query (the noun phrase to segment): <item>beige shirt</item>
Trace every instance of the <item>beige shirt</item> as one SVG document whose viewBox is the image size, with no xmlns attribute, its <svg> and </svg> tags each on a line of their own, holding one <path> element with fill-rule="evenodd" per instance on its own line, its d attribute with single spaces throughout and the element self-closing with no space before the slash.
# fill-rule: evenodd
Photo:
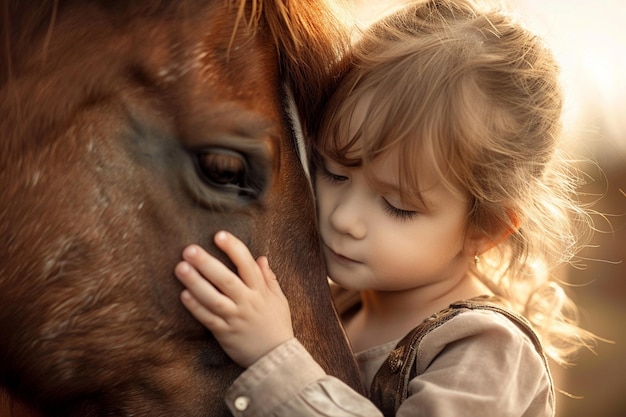
<svg viewBox="0 0 626 417">
<path fill-rule="evenodd" d="M 416 364 L 419 374 L 409 383 L 409 395 L 399 408 L 397 416 L 461 416 L 500 417 L 514 416 L 535 417 L 554 417 L 554 402 L 550 372 L 528 336 L 503 315 L 492 311 L 472 310 L 460 314 L 426 335 L 419 346 Z M 327 375 L 296 339 L 291 339 L 273 350 L 250 367 L 229 388 L 226 398 L 227 404 L 234 416 L 382 416 L 381 412 L 368 400 L 334 377 Z M 356 355 L 366 387 L 370 385 L 373 377 L 398 341 L 393 341 L 360 353 Z"/>
</svg>

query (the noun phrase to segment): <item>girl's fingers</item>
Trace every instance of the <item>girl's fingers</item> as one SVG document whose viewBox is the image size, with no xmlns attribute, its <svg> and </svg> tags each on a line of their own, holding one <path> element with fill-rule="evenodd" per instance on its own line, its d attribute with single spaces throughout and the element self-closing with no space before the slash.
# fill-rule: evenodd
<svg viewBox="0 0 626 417">
<path fill-rule="evenodd" d="M 275 283 L 277 280 L 276 276 L 270 267 L 268 260 L 266 256 L 260 256 L 256 261 L 260 270 L 265 281 L 269 285 Z"/>
<path fill-rule="evenodd" d="M 287 312 L 288 310 L 288 306 L 287 301 L 283 293 L 276 276 L 270 267 L 268 261 L 267 257 L 262 256 L 257 259 L 258 266 L 262 272 L 266 287 L 273 296 L 277 302 L 278 301 L 284 302 L 287 306 Z"/>
<path fill-rule="evenodd" d="M 183 259 L 188 262 L 195 271 L 197 276 L 203 281 L 208 281 L 221 292 L 230 298 L 236 301 L 245 287 L 239 277 L 222 262 L 205 251 L 197 245 L 190 245 L 183 250 Z M 197 285 L 201 285 L 198 281 L 193 281 Z"/>
<path fill-rule="evenodd" d="M 211 331 L 217 333 L 227 327 L 227 323 L 225 319 L 219 315 L 213 313 L 208 309 L 199 301 L 194 296 L 189 290 L 183 290 L 180 296 L 181 301 L 192 315 L 203 325 Z"/>
<path fill-rule="evenodd" d="M 203 277 L 194 267 L 185 261 L 181 261 L 175 268 L 175 274 L 187 289 L 182 293 L 186 293 L 185 298 L 189 299 L 191 297 L 195 303 L 193 306 L 198 309 L 201 307 L 225 319 L 228 315 L 232 315 L 236 309 L 235 303 L 229 296 L 222 293 L 210 282 Z"/>
<path fill-rule="evenodd" d="M 240 240 L 231 234 L 225 231 L 218 231 L 214 239 L 215 243 L 231 260 L 236 267 L 239 275 L 243 282 L 250 288 L 256 289 L 259 285 L 263 283 L 263 275 L 256 261 L 245 244 Z"/>
</svg>

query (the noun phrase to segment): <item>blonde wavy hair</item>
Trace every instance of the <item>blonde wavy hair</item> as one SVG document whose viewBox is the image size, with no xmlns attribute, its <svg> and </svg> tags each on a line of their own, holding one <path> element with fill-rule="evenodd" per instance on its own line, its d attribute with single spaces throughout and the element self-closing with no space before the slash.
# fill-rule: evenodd
<svg viewBox="0 0 626 417">
<path fill-rule="evenodd" d="M 419 173 L 427 169 L 437 174 L 445 186 L 471 201 L 467 219 L 467 234 L 482 233 L 497 242 L 493 248 L 481 255 L 480 263 L 470 265 L 470 272 L 481 279 L 499 298 L 530 321 L 541 338 L 547 355 L 564 365 L 581 346 L 593 347 L 595 336 L 579 327 L 577 309 L 554 274 L 554 267 L 573 260 L 578 249 L 585 244 L 592 230 L 591 218 L 583 207 L 577 203 L 576 192 L 580 177 L 558 148 L 563 100 L 559 82 L 559 68 L 551 52 L 541 39 L 501 9 L 466 0 L 432 0 L 416 2 L 386 17 L 365 31 L 353 49 L 350 68 L 328 105 L 313 145 L 313 155 L 324 154 L 348 166 L 365 165 L 393 149 L 400 149 L 399 174 L 403 198 L 422 206 Z M 352 118 L 356 107 L 368 103 L 363 122 L 355 133 Z"/>
</svg>

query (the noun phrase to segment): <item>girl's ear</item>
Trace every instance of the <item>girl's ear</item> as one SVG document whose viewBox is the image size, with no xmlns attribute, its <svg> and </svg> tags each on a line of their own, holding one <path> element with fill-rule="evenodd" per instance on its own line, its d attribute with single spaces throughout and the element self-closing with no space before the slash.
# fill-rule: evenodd
<svg viewBox="0 0 626 417">
<path fill-rule="evenodd" d="M 501 223 L 498 225 L 493 225 L 489 231 L 476 229 L 469 232 L 466 246 L 467 256 L 479 256 L 485 252 L 499 244 L 519 229 L 521 222 L 518 215 L 511 209 L 506 208 L 505 212 L 509 220 L 509 222 L 505 224 Z"/>
</svg>

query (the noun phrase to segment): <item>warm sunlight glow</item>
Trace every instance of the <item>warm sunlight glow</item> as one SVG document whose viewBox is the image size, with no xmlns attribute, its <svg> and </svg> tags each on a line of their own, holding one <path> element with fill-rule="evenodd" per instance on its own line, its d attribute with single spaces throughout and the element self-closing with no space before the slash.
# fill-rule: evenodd
<svg viewBox="0 0 626 417">
<path fill-rule="evenodd" d="M 566 93 L 566 124 L 570 129 L 572 139 L 585 142 L 585 146 L 593 148 L 608 147 L 612 153 L 616 149 L 626 154 L 626 139 L 623 134 L 626 130 L 626 32 L 623 27 L 623 23 L 626 19 L 626 3 L 622 0 L 605 0 L 593 2 L 574 2 L 567 0 L 508 0 L 507 4 L 514 10 L 518 10 L 520 15 L 551 45 L 562 67 L 563 81 Z M 589 138 L 600 130 L 604 131 L 600 139 Z"/>
<path fill-rule="evenodd" d="M 566 136 L 574 147 L 584 147 L 596 154 L 604 153 L 610 157 L 623 158 L 626 153 L 626 32 L 624 24 L 626 20 L 626 0 L 602 0 L 581 2 L 569 0 L 500 0 L 506 5 L 507 9 L 518 15 L 549 43 L 562 67 L 562 78 L 566 96 L 565 118 Z M 406 0 L 352 0 L 357 15 L 362 21 L 371 22 Z"/>
</svg>

